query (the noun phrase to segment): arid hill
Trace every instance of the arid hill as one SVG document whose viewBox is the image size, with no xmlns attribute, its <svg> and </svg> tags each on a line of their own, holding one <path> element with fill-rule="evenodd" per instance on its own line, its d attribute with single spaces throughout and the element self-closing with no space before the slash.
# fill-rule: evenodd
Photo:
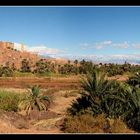
<svg viewBox="0 0 140 140">
<path fill-rule="evenodd" d="M 1 40 L 0 45 L 0 65 L 3 65 L 4 66 L 8 64 L 11 67 L 13 64 L 18 70 L 21 66 L 21 63 L 23 59 L 26 59 L 30 61 L 31 65 L 34 65 L 36 61 L 40 59 L 40 57 L 36 54 L 29 52 L 28 52 L 22 48 L 23 46 L 21 45 L 21 50 L 19 47 L 19 50 L 15 49 L 14 47 L 14 43 L 8 42 L 2 42 Z"/>
<path fill-rule="evenodd" d="M 50 61 L 51 63 L 60 64 L 64 64 L 68 62 L 68 60 L 60 58 L 44 58 L 35 53 L 29 52 L 26 50 L 25 50 L 23 45 L 19 46 L 19 48 L 15 47 L 14 44 L 15 43 L 10 42 L 6 42 L 0 41 L 0 65 L 7 66 L 5 65 L 9 65 L 11 68 L 13 65 L 18 69 L 20 69 L 22 60 L 25 59 L 29 60 L 31 68 L 32 66 L 33 68 L 35 64 L 38 60 L 42 59 L 46 61 Z"/>
</svg>

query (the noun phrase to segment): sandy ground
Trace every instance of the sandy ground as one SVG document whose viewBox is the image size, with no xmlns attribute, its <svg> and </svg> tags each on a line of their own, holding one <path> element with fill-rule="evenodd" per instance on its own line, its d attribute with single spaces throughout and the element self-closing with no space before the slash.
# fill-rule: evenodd
<svg viewBox="0 0 140 140">
<path fill-rule="evenodd" d="M 54 97 L 52 106 L 50 107 L 49 111 L 55 112 L 58 116 L 53 118 L 53 117 L 48 119 L 36 120 L 37 121 L 30 120 L 28 123 L 26 122 L 22 119 L 19 117 L 18 119 L 14 114 L 8 113 L 10 114 L 5 113 L 1 113 L 4 115 L 1 115 L 0 120 L 0 125 L 1 123 L 0 129 L 0 133 L 9 134 L 9 133 L 19 134 L 19 133 L 22 134 L 26 133 L 31 134 L 37 134 L 35 133 L 42 134 L 54 134 L 63 133 L 60 129 L 59 125 L 56 125 L 57 123 L 65 118 L 67 108 L 70 107 L 71 104 L 73 100 L 75 100 L 79 95 L 80 94 L 76 93 L 76 96 L 70 96 L 66 97 L 64 96 L 66 92 L 67 91 L 61 91 L 54 93 L 55 97 Z M 12 88 L 6 90 L 16 90 L 21 92 L 25 92 L 24 91 L 23 89 L 17 89 Z M 16 127 L 15 126 L 18 126 L 19 128 L 19 124 L 20 126 L 22 125 L 27 127 L 28 125 L 28 128 L 24 128 L 23 126 L 22 130 L 20 127 L 20 129 Z M 13 124 L 14 120 L 12 120 L 12 117 L 16 120 L 14 125 Z"/>
</svg>

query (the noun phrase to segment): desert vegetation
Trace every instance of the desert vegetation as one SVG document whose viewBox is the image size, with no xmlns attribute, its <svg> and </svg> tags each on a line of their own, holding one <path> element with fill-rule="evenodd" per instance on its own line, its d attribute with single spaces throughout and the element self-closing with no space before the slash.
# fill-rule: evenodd
<svg viewBox="0 0 140 140">
<path fill-rule="evenodd" d="M 95 64 L 90 61 L 81 60 L 69 61 L 64 64 L 59 64 L 41 59 L 33 66 L 29 60 L 24 59 L 21 63 L 21 69 L 17 69 L 8 65 L 0 67 L 1 84 L 0 97 L 0 108 L 3 118 L 7 121 L 7 113 L 12 114 L 13 118 L 16 117 L 20 118 L 14 122 L 15 131 L 25 132 L 25 129 L 28 133 L 30 131 L 47 133 L 51 132 L 66 133 L 139 133 L 140 129 L 140 82 L 139 65 L 132 65 L 128 63 L 120 64 Z M 119 75 L 120 78 L 126 76 L 126 80 L 117 79 Z M 9 114 L 9 120 L 13 123 Z M 13 88 L 13 90 L 8 90 L 9 88 Z"/>
<path fill-rule="evenodd" d="M 115 121 L 119 120 L 123 122 L 127 127 L 129 129 L 138 132 L 140 131 L 139 125 L 140 127 L 139 120 L 139 115 L 140 109 L 139 111 L 139 106 L 140 100 L 139 102 L 140 97 L 139 80 L 139 75 L 138 73 L 135 75 L 129 78 L 126 82 L 122 82 L 114 80 L 108 80 L 106 74 L 99 70 L 97 70 L 93 69 L 93 70 L 88 71 L 86 77 L 83 78 L 81 82 L 82 84 L 81 86 L 83 90 L 81 93 L 81 97 L 77 98 L 72 104 L 68 111 L 69 116 L 75 116 L 71 118 L 68 117 L 68 119 L 65 123 L 65 127 L 64 127 L 67 132 L 83 132 L 82 128 L 75 127 L 77 128 L 74 129 L 69 123 L 71 122 L 80 123 L 80 121 L 78 122 L 75 120 L 79 117 L 79 113 L 81 118 L 82 115 L 91 115 L 94 119 L 104 113 L 104 117 L 102 116 L 105 119 L 112 119 Z M 91 128 L 94 126 L 90 126 Z M 91 130 L 88 131 L 92 131 L 92 128 Z M 95 131 L 94 128 L 93 131 Z"/>
<path fill-rule="evenodd" d="M 23 110 L 25 111 L 27 115 L 30 115 L 31 110 L 36 109 L 40 111 L 43 110 L 47 111 L 45 110 L 47 110 L 50 103 L 50 100 L 48 96 L 42 96 L 40 92 L 40 87 L 37 85 L 34 86 L 30 88 L 32 89 L 28 90 L 28 93 L 24 99 L 19 103 L 18 108 L 18 109 L 22 111 Z M 44 101 L 46 100 L 47 102 Z"/>
<path fill-rule="evenodd" d="M 0 77 L 7 76 L 5 77 L 19 76 L 23 76 L 24 74 L 30 76 L 56 76 L 73 75 L 86 74 L 92 66 L 94 69 L 98 69 L 104 72 L 110 77 L 110 76 L 123 75 L 132 75 L 137 72 L 140 72 L 140 66 L 138 65 L 133 65 L 126 62 L 123 64 L 106 63 L 102 64 L 103 63 L 95 64 L 93 62 L 84 60 L 84 59 L 80 61 L 76 60 L 72 61 L 68 60 L 67 63 L 61 64 L 57 64 L 59 63 L 49 61 L 46 59 L 41 59 L 36 62 L 34 66 L 31 61 L 27 59 L 23 59 L 21 62 L 21 66 L 20 69 L 17 69 L 14 64 L 10 65 L 9 66 L 9 62 L 6 62 L 5 66 L 1 65 L 0 70 Z"/>
</svg>

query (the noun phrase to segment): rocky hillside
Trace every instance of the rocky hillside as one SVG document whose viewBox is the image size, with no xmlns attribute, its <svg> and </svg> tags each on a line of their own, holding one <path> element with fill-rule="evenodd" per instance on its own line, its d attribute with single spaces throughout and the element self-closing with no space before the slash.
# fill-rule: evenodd
<svg viewBox="0 0 140 140">
<path fill-rule="evenodd" d="M 3 65 L 4 66 L 8 64 L 11 68 L 12 65 L 16 65 L 15 66 L 18 70 L 21 66 L 21 63 L 23 59 L 26 59 L 30 61 L 31 65 L 34 65 L 36 61 L 40 59 L 40 57 L 36 54 L 34 54 L 30 52 L 28 52 L 24 50 L 18 50 L 14 48 L 14 43 L 8 42 L 0 42 L 0 65 Z"/>
</svg>

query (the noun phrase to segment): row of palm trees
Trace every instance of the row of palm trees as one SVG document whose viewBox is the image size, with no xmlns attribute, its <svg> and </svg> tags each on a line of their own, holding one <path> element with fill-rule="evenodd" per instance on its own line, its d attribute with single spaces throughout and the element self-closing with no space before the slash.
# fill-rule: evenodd
<svg viewBox="0 0 140 140">
<path fill-rule="evenodd" d="M 123 64 L 115 64 L 111 63 L 105 64 L 100 63 L 98 64 L 94 64 L 93 62 L 84 60 L 84 59 L 80 61 L 76 60 L 72 61 L 68 60 L 68 62 L 64 64 L 51 63 L 51 61 L 45 61 L 42 59 L 37 62 L 36 63 L 32 72 L 37 73 L 45 73 L 50 72 L 54 73 L 67 74 L 86 74 L 87 72 L 87 70 L 92 69 L 90 68 L 94 67 L 94 69 L 101 69 L 99 70 L 103 71 L 108 74 L 108 76 L 122 75 L 123 74 L 126 72 L 130 72 L 133 73 L 139 71 L 140 71 L 140 66 L 138 65 L 132 65 L 126 62 Z M 22 61 L 21 71 L 24 72 L 24 71 L 27 72 L 31 71 L 30 64 L 27 60 L 25 60 Z M 25 61 L 25 65 L 24 62 L 24 61 Z"/>
<path fill-rule="evenodd" d="M 109 76 L 121 75 L 125 73 L 125 72 L 129 72 L 132 73 L 140 71 L 140 66 L 138 65 L 132 65 L 126 62 L 123 64 L 114 64 L 110 63 L 106 64 L 98 63 L 100 64 L 94 64 L 93 62 L 84 60 L 84 59 L 80 61 L 76 60 L 72 61 L 68 60 L 68 62 L 64 64 L 62 64 L 52 63 L 51 61 L 47 61 L 43 59 L 41 59 L 35 63 L 35 65 L 32 64 L 29 60 L 25 59 L 24 58 L 21 62 L 21 67 L 20 69 L 16 69 L 15 65 L 13 64 L 11 68 L 8 64 L 5 66 L 1 66 L 0 69 L 0 76 L 4 75 L 3 74 L 7 76 L 12 76 L 14 71 L 27 72 L 37 73 L 40 74 L 50 73 L 67 74 L 71 74 L 75 75 L 80 74 L 86 74 L 87 72 L 88 71 L 94 67 L 94 69 L 98 69 L 105 72 Z M 4 70 L 8 72 L 2 72 L 2 69 L 6 69 Z"/>
</svg>

